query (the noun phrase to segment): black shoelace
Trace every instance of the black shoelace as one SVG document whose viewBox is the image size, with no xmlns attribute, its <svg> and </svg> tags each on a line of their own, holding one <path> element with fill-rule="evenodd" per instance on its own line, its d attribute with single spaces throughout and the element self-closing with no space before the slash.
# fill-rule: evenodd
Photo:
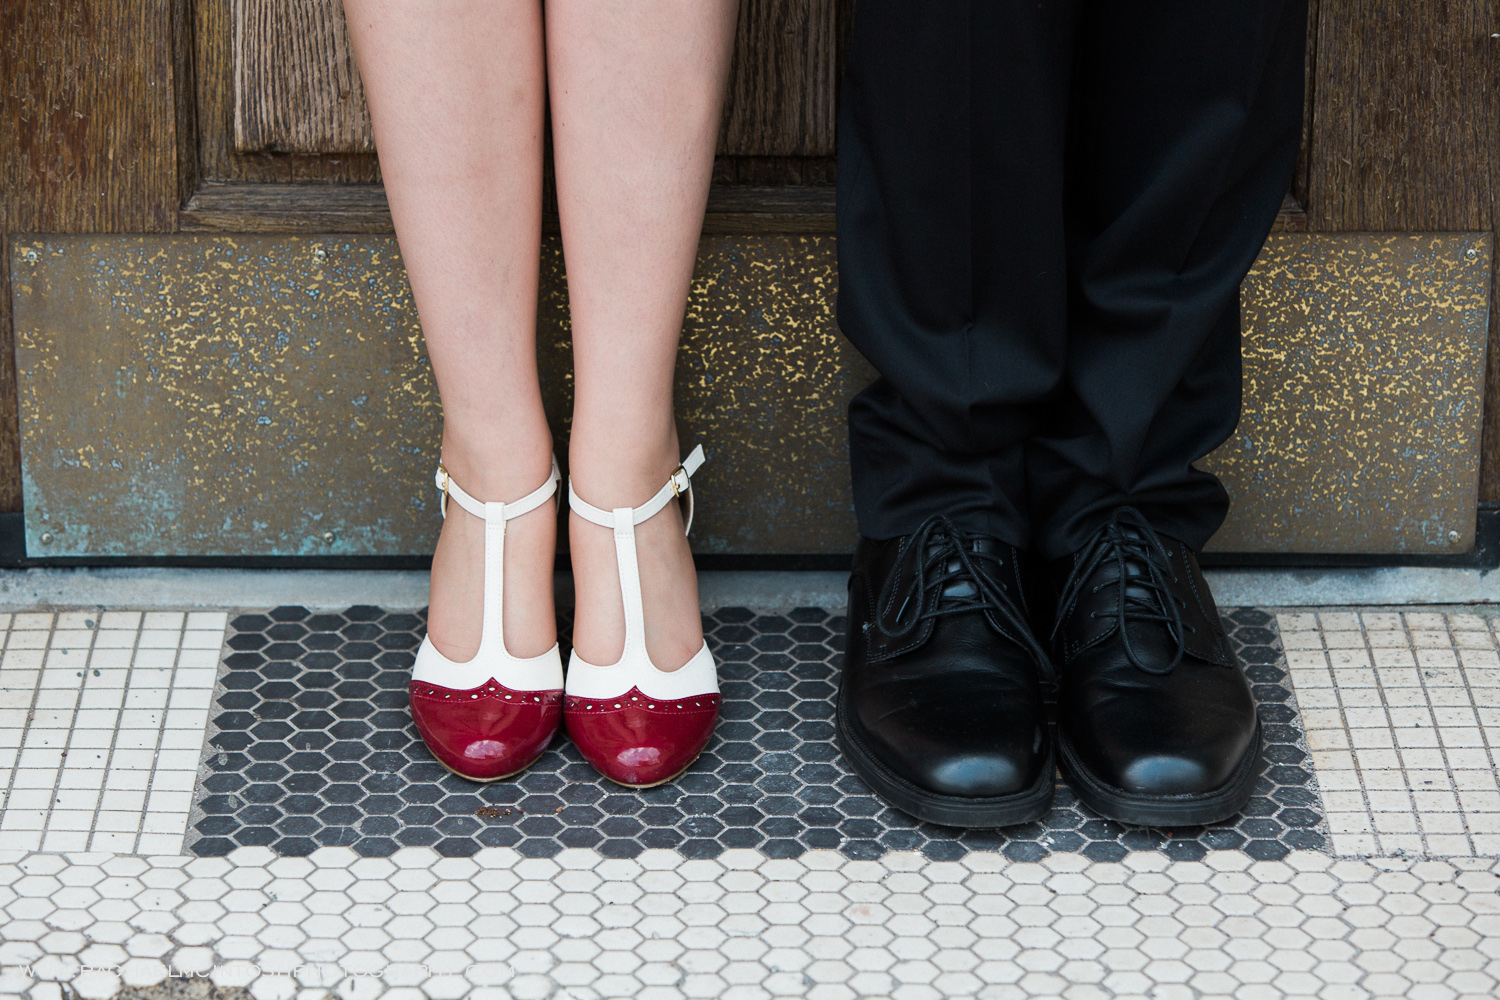
<svg viewBox="0 0 1500 1000">
<path fill-rule="evenodd" d="M 1117 575 L 1092 587 L 1091 594 L 1115 586 L 1118 596 L 1115 611 L 1092 611 L 1091 617 L 1116 619 L 1127 658 L 1136 667 L 1150 674 L 1170 674 L 1186 653 L 1186 634 L 1197 629 L 1183 621 L 1180 611 L 1187 606 L 1170 588 L 1178 580 L 1166 550 L 1145 517 L 1132 507 L 1121 507 L 1099 531 L 1088 556 L 1074 568 L 1062 590 L 1054 639 L 1064 620 L 1072 613 L 1086 583 L 1103 564 L 1114 562 Z M 1164 625 L 1176 644 L 1175 656 L 1164 666 L 1154 664 L 1140 656 L 1132 641 L 1128 624 L 1138 622 Z"/>
<path fill-rule="evenodd" d="M 996 579 L 986 563 L 1004 564 L 997 554 L 975 552 L 970 537 L 943 515 L 934 515 L 910 537 L 898 559 L 898 564 L 910 554 L 916 559 L 916 568 L 903 592 L 896 593 L 896 580 L 906 574 L 891 572 L 881 590 L 876 605 L 875 626 L 886 639 L 898 640 L 910 635 L 926 620 L 973 612 L 992 611 L 1010 626 L 1011 632 L 1026 646 L 1049 679 L 1053 678 L 1050 661 L 1033 634 L 1025 615 L 1006 584 Z M 960 580 L 972 584 L 973 594 L 951 594 L 929 601 L 931 590 L 943 591 Z M 885 612 L 899 601 L 893 626 L 887 627 Z M 916 609 L 908 616 L 908 608 Z"/>
</svg>

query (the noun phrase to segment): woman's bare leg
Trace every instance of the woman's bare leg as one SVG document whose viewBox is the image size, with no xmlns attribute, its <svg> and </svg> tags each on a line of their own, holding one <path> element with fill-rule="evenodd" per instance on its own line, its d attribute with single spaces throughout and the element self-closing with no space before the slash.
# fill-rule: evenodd
<svg viewBox="0 0 1500 1000">
<path fill-rule="evenodd" d="M 536 308 L 540 235 L 545 64 L 540 0 L 470 3 L 451 0 L 345 0 L 346 14 L 371 110 L 387 194 L 444 407 L 442 460 L 456 482 L 479 500 L 516 501 L 542 484 L 549 472 L 552 443 L 541 405 L 536 366 Z M 507 524 L 503 621 L 507 647 L 516 656 L 540 655 L 556 641 L 552 586 L 556 523 L 553 506 L 546 505 Z M 434 557 L 428 629 L 434 643 L 448 658 L 465 662 L 475 654 L 482 634 L 483 522 L 451 504 Z"/>
<path fill-rule="evenodd" d="M 641 505 L 659 489 L 680 460 L 671 399 L 675 356 L 708 193 L 739 0 L 548 0 L 546 7 L 547 52 L 556 173 L 571 306 L 576 386 L 569 469 L 580 496 L 601 508 Z M 702 645 L 696 579 L 676 504 L 637 528 L 648 651 L 658 668 L 681 667 Z M 584 660 L 597 664 L 615 663 L 623 648 L 625 628 L 611 531 L 572 515 L 569 529 L 577 602 L 573 643 Z"/>
</svg>

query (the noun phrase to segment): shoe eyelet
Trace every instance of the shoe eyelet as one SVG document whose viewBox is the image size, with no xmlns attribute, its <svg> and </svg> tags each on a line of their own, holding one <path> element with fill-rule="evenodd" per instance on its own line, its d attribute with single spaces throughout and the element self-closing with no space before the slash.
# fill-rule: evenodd
<svg viewBox="0 0 1500 1000">
<path fill-rule="evenodd" d="M 618 709 L 623 707 L 620 703 L 615 703 L 614 708 Z"/>
<path fill-rule="evenodd" d="M 656 706 L 653 704 L 649 704 L 647 705 L 648 709 L 655 709 Z"/>
</svg>

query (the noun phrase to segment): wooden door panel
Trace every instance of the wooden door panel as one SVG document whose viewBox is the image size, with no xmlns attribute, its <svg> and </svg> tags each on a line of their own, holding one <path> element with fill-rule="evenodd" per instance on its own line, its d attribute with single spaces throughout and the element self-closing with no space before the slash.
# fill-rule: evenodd
<svg viewBox="0 0 1500 1000">
<path fill-rule="evenodd" d="M 167 232 L 175 229 L 180 195 L 179 156 L 184 135 L 176 103 L 181 68 L 172 51 L 181 8 L 164 0 L 122 3 L 117 0 L 0 0 L 0 514 L 20 510 L 22 500 L 11 320 L 10 241 L 19 232 Z"/>
<path fill-rule="evenodd" d="M 741 0 L 740 18 L 730 82 L 726 119 L 718 150 L 725 155 L 794 156 L 832 156 L 835 152 L 838 23 L 839 5 L 830 0 Z"/>
<path fill-rule="evenodd" d="M 341 0 L 233 0 L 234 147 L 241 152 L 271 151 L 316 154 L 373 152 L 374 145 L 368 109 L 350 43 Z"/>
<path fill-rule="evenodd" d="M 1446 0 L 1420 3 L 1359 0 L 1320 0 L 1312 46 L 1317 55 L 1310 82 L 1310 114 L 1306 126 L 1309 171 L 1307 200 L 1310 228 L 1316 231 L 1482 230 L 1491 227 L 1492 182 L 1500 152 L 1500 87 L 1500 38 L 1493 0 Z"/>
<path fill-rule="evenodd" d="M 349 42 L 341 0 L 232 0 L 234 149 L 241 153 L 284 153 L 330 155 L 369 153 L 374 147 L 368 112 Z M 834 143 L 840 14 L 847 4 L 831 0 L 742 0 L 725 123 L 720 140 L 720 154 L 735 156 L 833 156 Z"/>
</svg>

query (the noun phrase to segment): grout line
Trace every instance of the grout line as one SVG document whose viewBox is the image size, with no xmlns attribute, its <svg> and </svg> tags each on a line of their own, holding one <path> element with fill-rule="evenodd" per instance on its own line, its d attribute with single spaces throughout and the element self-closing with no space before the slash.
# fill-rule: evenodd
<svg viewBox="0 0 1500 1000">
<path fill-rule="evenodd" d="M 1422 845 L 1422 853 L 1427 853 L 1427 835 L 1422 828 L 1422 818 L 1412 794 L 1412 775 L 1407 769 L 1406 754 L 1401 753 L 1401 743 L 1397 738 L 1397 725 L 1391 715 L 1391 700 L 1386 694 L 1386 683 L 1376 663 L 1376 652 L 1370 644 L 1370 631 L 1365 626 L 1365 619 L 1363 615 L 1359 620 L 1359 633 L 1370 656 L 1370 671 L 1376 679 L 1376 689 L 1380 694 L 1380 713 L 1386 721 L 1386 732 L 1391 733 L 1391 754 L 1401 772 L 1401 785 L 1412 807 L 1412 824 L 1415 828 L 1415 836 Z M 1407 653 L 1412 657 L 1412 668 L 1416 673 L 1416 682 L 1422 686 L 1422 701 L 1431 709 L 1433 702 L 1422 682 L 1422 664 L 1416 653 L 1416 641 L 1412 636 L 1412 626 L 1405 615 L 1400 615 L 1401 632 L 1406 638 Z M 1386 846 L 1386 837 L 1394 837 L 1394 834 L 1383 834 L 1376 828 L 1376 845 L 1385 856 L 1392 852 Z M 1442 734 L 1434 733 L 1442 745 Z M 1434 730 L 1437 725 L 1437 717 L 1433 717 Z M 1452 784 L 1452 774 L 1448 781 Z"/>
<path fill-rule="evenodd" d="M 1500 760 L 1491 736 L 1490 727 L 1486 725 L 1479 700 L 1476 695 L 1468 673 L 1468 667 L 1462 654 L 1462 649 L 1454 639 L 1453 648 L 1456 662 L 1455 671 L 1463 686 L 1480 740 L 1480 749 L 1485 750 L 1489 773 L 1500 774 Z M 1471 853 L 1478 854 L 1479 849 L 1475 841 L 1475 834 L 1469 822 L 1470 811 L 1461 797 L 1458 782 L 1450 779 L 1458 815 L 1462 817 L 1467 840 Z M 1489 627 L 1484 630 L 1492 642 L 1495 646 L 1494 633 Z M 1449 627 L 1450 639 L 1452 634 L 1451 618 L 1445 615 L 1445 622 Z M 1447 763 L 1446 751 L 1443 757 Z M 1495 650 L 1500 653 L 1500 645 Z"/>
<path fill-rule="evenodd" d="M 1390 716 L 1390 700 L 1387 694 L 1379 665 L 1362 614 L 1356 611 L 1355 615 L 1370 667 L 1370 671 L 1379 701 L 1379 709 L 1391 741 L 1391 752 L 1399 770 L 1408 799 L 1414 807 L 1415 801 L 1410 798 L 1411 782 L 1397 743 L 1394 724 Z M 1368 782 L 1364 781 L 1364 769 L 1356 752 L 1355 757 L 1356 771 L 1361 777 L 1367 808 L 1371 818 L 1371 827 L 1377 851 L 1383 854 L 1389 854 L 1384 839 L 1387 835 L 1379 829 L 1369 794 Z M 1413 668 L 1419 670 L 1409 627 L 1403 615 L 1399 620 Z M 1350 733 L 1351 748 L 1353 744 L 1352 727 L 1346 712 L 1344 719 L 1346 732 Z M 1417 836 L 1421 838 L 1420 823 L 1413 810 Z"/>
<path fill-rule="evenodd" d="M 1323 614 L 1319 611 L 1314 613 L 1318 638 L 1330 687 L 1333 693 L 1340 723 L 1348 749 L 1348 755 L 1352 773 L 1357 783 L 1368 831 L 1369 853 L 1377 856 L 1381 850 L 1377 832 L 1373 806 L 1370 801 L 1368 783 L 1365 779 L 1348 712 L 1350 707 L 1344 687 L 1339 684 L 1338 668 L 1334 661 L 1334 650 L 1329 646 Z M 1361 649 L 1373 684 L 1383 706 L 1385 700 L 1376 665 L 1374 652 L 1360 618 Z M 1358 835 L 1346 832 L 1344 838 L 1352 838 Z"/>
<path fill-rule="evenodd" d="M 88 677 L 88 671 L 102 618 L 102 612 L 96 615 L 95 628 L 89 630 L 89 637 L 80 671 L 79 683 L 74 693 L 72 716 L 61 754 L 56 778 L 54 782 L 48 813 L 42 836 L 42 845 L 45 850 L 49 835 L 53 832 L 52 822 L 57 812 L 56 807 L 63 792 L 62 781 L 68 766 L 68 755 L 74 739 L 79 733 L 79 714 Z M 54 614 L 48 639 L 49 659 L 59 626 L 61 613 Z M 98 803 L 96 803 L 89 830 L 85 831 L 83 840 L 86 847 L 93 835 L 93 820 L 97 818 Z M 102 798 L 102 784 L 99 797 Z M 62 833 L 71 831 L 56 831 Z"/>
<path fill-rule="evenodd" d="M 1411 652 L 1417 679 L 1426 708 L 1432 721 L 1437 753 L 1442 761 L 1449 785 L 1453 789 L 1456 801 L 1457 782 L 1453 772 L 1452 762 L 1447 753 L 1442 726 L 1428 685 L 1424 667 L 1421 661 L 1420 648 L 1411 634 L 1412 630 L 1406 615 L 1402 613 L 1402 622 Z M 1416 829 L 1425 854 L 1431 854 L 1428 834 L 1421 810 L 1417 804 L 1415 782 L 1406 767 L 1406 758 L 1398 748 L 1397 753 L 1402 765 L 1402 772 L 1407 794 L 1411 800 Z M 1454 651 L 1454 660 L 1458 659 L 1448 618 L 1443 615 L 1443 630 L 1448 642 L 1447 648 Z M 1464 838 L 1471 852 L 1474 846 L 1465 825 Z M 1390 723 L 1393 744 L 1397 744 L 1395 723 Z M 1465 697 L 1472 702 L 1465 683 Z"/>
<path fill-rule="evenodd" d="M 51 624 L 47 631 L 47 638 L 43 645 L 36 670 L 36 677 L 33 687 L 32 696 L 18 741 L 16 762 L 11 771 L 4 804 L 5 808 L 0 810 L 0 823 L 9 812 L 9 805 L 15 790 L 15 782 L 21 771 L 21 762 L 30 728 L 35 715 L 37 699 L 42 687 L 42 680 L 46 661 L 50 648 L 57 614 L 54 610 L 51 614 Z M 45 832 L 46 822 L 44 822 L 42 830 L 38 832 L 36 845 L 33 850 L 40 851 Z M 15 632 L 15 619 L 12 615 L 11 626 L 6 638 L 7 651 Z M 53 790 L 55 794 L 56 785 L 55 780 Z"/>
<path fill-rule="evenodd" d="M 1387 691 L 1376 651 L 1370 639 L 1370 630 L 1365 620 L 1363 611 L 1353 610 L 1379 702 L 1378 706 L 1361 706 L 1367 710 L 1378 707 L 1386 731 L 1389 735 L 1392 757 L 1413 819 L 1414 835 L 1421 845 L 1420 853 L 1427 854 L 1427 843 L 1413 795 L 1412 779 L 1396 733 L 1397 728 L 1390 714 L 1391 698 Z M 1377 855 L 1389 856 L 1406 848 L 1393 848 L 1388 841 L 1400 834 L 1381 830 L 1370 797 L 1370 783 L 1366 776 L 1366 769 L 1353 745 L 1353 730 L 1344 701 L 1344 691 L 1338 690 L 1345 731 L 1349 734 L 1351 751 L 1370 823 L 1371 836 Z M 1404 649 L 1421 685 L 1420 667 L 1410 626 L 1404 614 L 1398 611 L 1396 615 L 1399 629 L 1404 639 Z M 1431 704 L 1423 688 L 1423 700 Z"/>
<path fill-rule="evenodd" d="M 151 769 L 148 779 L 143 804 L 140 828 L 137 832 L 136 849 L 138 854 L 141 842 L 147 833 L 146 827 L 151 816 L 151 803 L 158 777 L 160 756 L 166 731 L 167 714 L 173 692 L 176 688 L 177 675 L 182 656 L 182 650 L 186 629 L 186 612 L 178 628 L 177 641 L 164 692 L 160 723 L 156 736 L 156 745 L 153 751 Z M 185 830 L 178 840 L 177 853 L 181 853 L 185 837 Z M 142 633 L 145 629 L 145 614 L 142 619 Z M 162 852 L 152 850 L 153 855 Z"/>
<path fill-rule="evenodd" d="M 35 709 L 36 692 L 40 684 L 41 667 L 38 667 L 32 689 L 32 696 L 21 723 L 15 752 L 16 758 L 10 769 L 4 788 L 0 790 L 0 823 L 3 821 L 13 791 L 16 777 L 20 770 L 20 760 L 30 719 Z M 3 643 L 0 647 L 0 658 L 3 658 L 8 648 L 13 629 L 8 628 Z M 14 615 L 10 624 L 14 624 Z"/>
<path fill-rule="evenodd" d="M 1455 646 L 1455 655 L 1458 662 L 1458 673 L 1464 685 L 1479 730 L 1480 738 L 1489 760 L 1489 768 L 1492 774 L 1500 775 L 1500 749 L 1492 738 L 1491 727 L 1486 724 L 1482 712 L 1483 708 L 1495 706 L 1481 706 L 1476 696 L 1468 672 L 1468 667 L 1461 652 Z M 1491 618 L 1487 624 L 1486 633 L 1490 638 L 1496 652 L 1500 654 L 1500 641 L 1497 641 L 1493 628 L 1500 620 Z M 1467 817 L 1467 810 L 1459 798 L 1459 810 Z M 1474 848 L 1472 830 L 1468 834 L 1472 848 Z M 1455 787 L 1456 797 L 1459 790 Z"/>
<path fill-rule="evenodd" d="M 102 803 L 113 769 L 114 758 L 126 708 L 125 703 L 128 696 L 130 678 L 143 627 L 144 614 L 135 627 L 135 636 L 124 671 L 124 677 L 120 694 L 119 713 L 114 731 L 111 738 L 101 783 L 100 798 L 89 834 L 89 850 L 96 850 L 94 840 L 98 833 L 98 817 L 102 807 Z M 101 610 L 99 624 L 101 632 L 103 623 L 103 611 Z M 140 834 L 138 830 L 136 841 L 131 844 L 132 852 Z"/>
</svg>

